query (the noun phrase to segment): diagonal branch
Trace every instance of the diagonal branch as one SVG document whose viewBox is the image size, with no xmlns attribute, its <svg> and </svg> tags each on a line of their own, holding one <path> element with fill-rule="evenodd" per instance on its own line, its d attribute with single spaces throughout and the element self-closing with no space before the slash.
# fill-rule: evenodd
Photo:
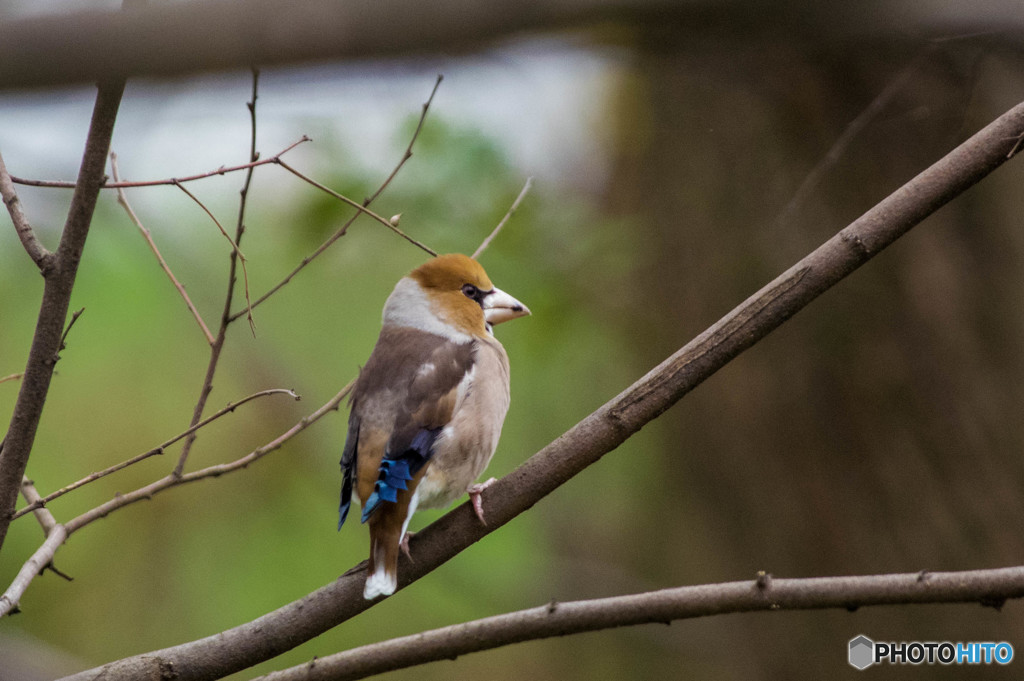
<svg viewBox="0 0 1024 681">
<path fill-rule="evenodd" d="M 847 149 L 860 133 L 888 107 L 892 100 L 903 91 L 937 49 L 938 43 L 933 42 L 927 46 L 897 74 L 857 117 L 848 124 L 826 153 L 815 165 L 806 176 L 788 202 L 772 222 L 776 229 L 791 222 L 811 196 L 827 173 L 840 161 Z"/>
<path fill-rule="evenodd" d="M 80 515 L 65 524 L 69 535 L 94 521 L 107 516 L 109 513 L 139 501 L 151 499 L 155 494 L 186 483 L 219 476 L 245 468 L 255 461 L 278 449 L 291 439 L 330 412 L 338 409 L 341 402 L 351 390 L 354 380 L 340 390 L 336 395 L 314 412 L 304 418 L 273 440 L 237 459 L 228 463 L 212 465 L 202 469 L 178 475 L 170 474 L 148 485 L 125 494 L 119 494 L 109 501 Z"/>
<path fill-rule="evenodd" d="M 102 470 L 93 473 L 79 480 L 57 490 L 43 497 L 28 499 L 29 503 L 14 514 L 13 520 L 43 507 L 51 501 L 89 483 L 133 465 L 154 456 L 163 454 L 166 448 L 223 416 L 233 412 L 242 404 L 261 397 L 276 394 L 286 394 L 298 401 L 301 397 L 292 390 L 275 388 L 257 392 L 228 405 L 184 431 L 153 448 L 126 460 Z"/>
<path fill-rule="evenodd" d="M 66 527 L 57 523 L 48 534 L 44 542 L 22 567 L 10 586 L 0 598 L 0 617 L 3 617 L 15 610 L 20 599 L 33 579 L 51 563 L 57 550 L 63 543 L 67 536 Z"/>
<path fill-rule="evenodd" d="M 416 581 L 523 512 L 616 447 L 732 360 L 764 337 L 931 214 L 999 167 L 1024 131 L 1024 103 L 1008 111 L 838 233 L 633 384 L 489 488 L 486 498 L 488 525 L 481 526 L 470 504 L 463 504 L 418 533 L 410 543 L 416 561 L 400 559 L 399 588 Z M 179 681 L 220 678 L 281 654 L 372 607 L 362 596 L 363 565 L 325 586 L 258 619 L 203 639 L 120 660 L 67 678 L 76 681 L 103 677 L 106 681 L 158 677 L 161 670 L 173 669 Z M 1011 597 L 1021 594 L 1017 583 L 989 596 Z"/>
<path fill-rule="evenodd" d="M 287 170 L 295 176 L 335 198 L 357 209 L 358 212 L 366 214 L 398 235 L 431 255 L 436 256 L 437 252 L 408 235 L 398 228 L 394 222 L 383 217 L 371 210 L 365 205 L 347 197 L 337 192 L 305 175 L 282 160 L 278 160 L 278 165 Z"/>
<path fill-rule="evenodd" d="M 526 641 L 612 628 L 744 612 L 767 612 L 815 609 L 852 609 L 880 605 L 975 602 L 998 607 L 1008 598 L 1024 598 L 1024 566 L 985 570 L 790 579 L 775 579 L 761 572 L 755 580 L 678 587 L 630 595 L 563 603 L 553 601 L 546 605 L 446 627 L 372 644 L 316 659 L 305 664 L 257 677 L 252 681 L 352 681 L 396 670 Z"/>
<path fill-rule="evenodd" d="M 49 510 L 45 508 L 43 503 L 36 503 L 42 501 L 42 498 L 35 486 L 34 482 L 26 477 L 22 483 L 22 494 L 28 504 L 36 507 L 32 509 L 36 518 L 43 530 L 44 535 L 48 535 L 56 527 L 57 523 L 55 518 Z"/>
<path fill-rule="evenodd" d="M 35 233 L 21 207 L 21 203 L 13 185 L 13 179 L 8 171 L 1 155 L 0 156 L 0 196 L 7 208 L 18 235 L 27 253 L 41 270 L 46 270 L 53 256 L 36 237 Z"/>
<path fill-rule="evenodd" d="M 199 206 L 215 224 L 223 236 L 231 246 L 233 253 L 232 257 L 237 259 L 241 264 L 243 275 L 243 283 L 244 295 L 248 304 L 247 305 L 249 323 L 254 333 L 254 322 L 251 315 L 251 307 L 249 289 L 249 283 L 246 264 L 247 259 L 238 246 L 237 239 L 233 239 L 208 207 L 193 193 L 180 183 L 175 183 L 175 185 Z M 251 178 L 252 168 L 251 166 L 248 171 L 248 178 Z M 241 230 L 236 233 L 240 236 Z"/>
<path fill-rule="evenodd" d="M 154 254 L 159 264 L 185 302 L 188 308 L 201 329 L 210 345 L 214 343 L 215 339 L 182 285 L 175 276 L 156 245 L 149 230 L 144 226 L 128 202 L 124 189 L 119 186 L 117 190 L 118 203 L 123 207 L 130 219 L 136 226 Z M 116 153 L 110 152 L 110 158 L 112 174 L 116 182 L 120 182 L 119 172 Z"/>
<path fill-rule="evenodd" d="M 43 268 L 45 284 L 34 336 L 25 370 L 0 459 L 0 547 L 6 535 L 48 392 L 56 357 L 59 350 L 72 291 L 102 182 L 113 129 L 124 86 L 124 80 L 102 82 L 99 87 L 76 187 L 58 248 L 52 260 L 53 268 Z"/>
<path fill-rule="evenodd" d="M 474 259 L 478 259 L 515 213 L 524 198 L 531 188 L 533 178 L 529 177 L 506 213 L 494 229 L 484 240 L 474 252 L 471 257 Z"/>
<path fill-rule="evenodd" d="M 56 573 L 60 574 L 53 565 L 53 557 L 68 535 L 65 527 L 57 522 L 48 509 L 40 507 L 33 511 L 44 532 L 46 539 L 23 566 L 9 587 L 0 598 L 0 618 L 15 612 L 21 597 L 35 577 L 48 567 Z M 28 503 L 33 504 L 41 499 L 31 479 L 24 478 L 22 484 L 22 493 Z"/>
</svg>

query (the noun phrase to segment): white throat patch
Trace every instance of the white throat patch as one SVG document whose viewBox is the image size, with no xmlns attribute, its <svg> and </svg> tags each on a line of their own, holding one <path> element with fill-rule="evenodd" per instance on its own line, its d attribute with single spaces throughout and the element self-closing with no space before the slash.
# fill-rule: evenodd
<svg viewBox="0 0 1024 681">
<path fill-rule="evenodd" d="M 434 303 L 415 280 L 405 276 L 397 284 L 384 305 L 382 324 L 413 328 L 444 337 L 456 343 L 463 344 L 471 341 L 472 337 L 441 320 L 433 310 Z"/>
</svg>

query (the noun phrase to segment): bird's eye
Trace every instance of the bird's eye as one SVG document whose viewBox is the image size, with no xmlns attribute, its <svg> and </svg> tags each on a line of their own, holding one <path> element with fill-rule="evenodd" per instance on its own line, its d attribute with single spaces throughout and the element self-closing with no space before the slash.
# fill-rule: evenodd
<svg viewBox="0 0 1024 681">
<path fill-rule="evenodd" d="M 479 293 L 478 287 L 468 283 L 463 285 L 461 290 L 465 296 L 471 299 L 476 299 Z"/>
</svg>

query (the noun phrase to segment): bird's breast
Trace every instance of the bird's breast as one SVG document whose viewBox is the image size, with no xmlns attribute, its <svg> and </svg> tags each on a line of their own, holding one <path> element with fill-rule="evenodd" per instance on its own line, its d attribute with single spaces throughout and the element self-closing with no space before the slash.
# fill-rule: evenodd
<svg viewBox="0 0 1024 681">
<path fill-rule="evenodd" d="M 477 350 L 473 372 L 461 395 L 450 422 L 444 427 L 435 444 L 431 462 L 419 487 L 419 503 L 421 507 L 437 507 L 446 506 L 463 494 L 486 468 L 496 449 L 510 401 L 508 358 L 502 346 L 494 338 L 481 341 Z"/>
</svg>

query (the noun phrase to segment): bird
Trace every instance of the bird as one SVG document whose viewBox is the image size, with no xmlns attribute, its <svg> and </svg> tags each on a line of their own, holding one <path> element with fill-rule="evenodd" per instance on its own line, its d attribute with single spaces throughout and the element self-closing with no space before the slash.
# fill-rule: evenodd
<svg viewBox="0 0 1024 681">
<path fill-rule="evenodd" d="M 346 522 L 354 491 L 362 506 L 361 520 L 369 526 L 370 552 L 363 598 L 370 600 L 395 593 L 399 550 L 408 554 L 408 524 L 416 509 L 445 507 L 468 491 L 478 518 L 485 524 L 481 493 L 494 479 L 475 485 L 495 452 L 510 401 L 510 373 L 508 355 L 493 333 L 493 326 L 531 313 L 523 303 L 494 286 L 482 266 L 471 257 L 457 253 L 435 256 L 398 281 L 384 305 L 380 335 L 351 392 L 347 436 L 341 459 L 342 481 L 338 529 Z"/>
</svg>

